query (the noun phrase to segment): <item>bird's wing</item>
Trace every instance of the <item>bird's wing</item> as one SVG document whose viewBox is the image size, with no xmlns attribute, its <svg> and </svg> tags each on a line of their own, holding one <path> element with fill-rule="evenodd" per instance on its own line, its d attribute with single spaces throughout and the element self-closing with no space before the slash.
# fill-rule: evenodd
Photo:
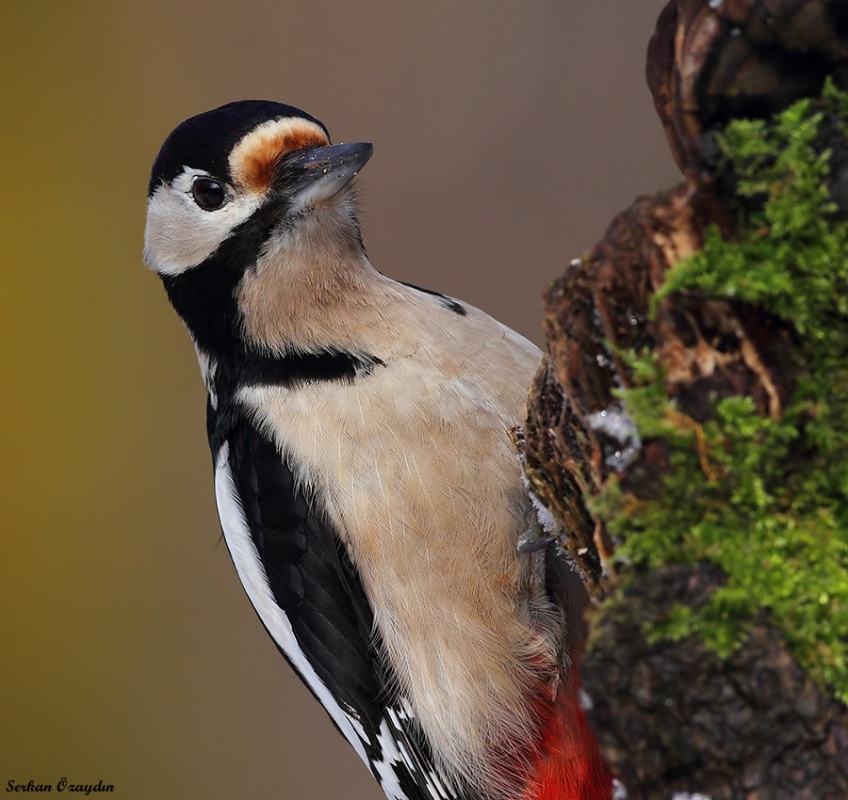
<svg viewBox="0 0 848 800">
<path fill-rule="evenodd" d="M 360 580 L 343 544 L 328 521 L 309 504 L 276 446 L 238 413 L 230 409 L 225 426 L 210 418 L 210 438 L 213 448 L 216 496 L 223 532 L 243 586 L 272 639 L 375 775 L 387 796 L 393 800 L 472 800 L 472 796 L 452 786 L 436 765 L 408 703 L 395 692 L 375 629 L 372 612 Z"/>
</svg>

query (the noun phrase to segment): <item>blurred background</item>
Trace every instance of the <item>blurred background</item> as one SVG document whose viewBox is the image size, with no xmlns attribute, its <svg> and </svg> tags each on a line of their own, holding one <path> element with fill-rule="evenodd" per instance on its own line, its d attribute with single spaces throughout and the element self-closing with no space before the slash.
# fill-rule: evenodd
<svg viewBox="0 0 848 800">
<path fill-rule="evenodd" d="M 0 587 L 0 783 L 110 783 L 119 798 L 274 798 L 378 800 L 382 795 L 322 711 L 287 669 L 253 613 L 237 581 L 215 515 L 204 416 L 205 397 L 190 341 L 141 255 L 148 169 L 165 135 L 184 118 L 233 99 L 266 97 L 300 106 L 327 123 L 335 141 L 371 140 L 377 152 L 361 176 L 365 240 L 375 266 L 393 276 L 451 294 L 477 305 L 542 344 L 540 291 L 572 258 L 587 250 L 634 197 L 678 181 L 643 77 L 645 48 L 664 0 L 451 0 L 287 3 L 282 0 L 6 3 L 0 40 L 4 109 L 0 131 L 5 189 L 0 194 L 3 287 L 0 291 L 3 420 Z"/>
</svg>

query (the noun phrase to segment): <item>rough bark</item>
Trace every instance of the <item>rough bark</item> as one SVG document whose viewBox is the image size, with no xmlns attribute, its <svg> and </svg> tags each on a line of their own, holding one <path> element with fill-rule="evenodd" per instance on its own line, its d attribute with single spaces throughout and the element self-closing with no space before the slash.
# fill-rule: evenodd
<svg viewBox="0 0 848 800">
<path fill-rule="evenodd" d="M 652 316 L 650 305 L 669 268 L 701 247 L 709 224 L 732 238 L 737 214 L 732 177 L 718 172 L 713 133 L 735 117 L 765 117 L 804 96 L 818 96 L 828 74 L 844 87 L 848 46 L 848 3 L 838 0 L 674 0 L 663 10 L 648 52 L 648 80 L 671 147 L 686 180 L 680 187 L 639 199 L 612 222 L 603 239 L 583 259 L 573 262 L 546 292 L 547 355 L 534 383 L 521 445 L 531 486 L 569 536 L 565 545 L 585 576 L 594 602 L 592 643 L 582 671 L 593 708 L 589 714 L 606 756 L 632 798 L 670 798 L 674 792 L 699 792 L 711 798 L 848 798 L 848 709 L 805 675 L 764 611 L 740 649 L 723 661 L 695 638 L 650 643 L 644 631 L 674 602 L 697 608 L 723 578 L 711 565 L 659 568 L 635 581 L 621 580 L 629 567 L 615 559 L 616 542 L 589 503 L 615 474 L 624 490 L 641 499 L 661 494 L 669 466 L 664 441 L 633 439 L 614 389 L 631 386 L 633 377 L 621 354 L 630 348 L 655 352 L 666 369 L 665 389 L 681 413 L 697 423 L 706 420 L 717 397 L 751 396 L 760 414 L 779 417 L 797 381 L 794 330 L 759 308 L 688 292 L 662 298 Z M 836 152 L 830 193 L 838 200 L 848 197 L 848 158 Z"/>
</svg>

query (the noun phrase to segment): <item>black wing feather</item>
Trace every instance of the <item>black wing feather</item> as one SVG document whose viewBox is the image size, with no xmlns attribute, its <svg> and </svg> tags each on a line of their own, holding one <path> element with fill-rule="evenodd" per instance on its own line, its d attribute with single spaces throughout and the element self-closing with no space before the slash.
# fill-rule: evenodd
<svg viewBox="0 0 848 800">
<path fill-rule="evenodd" d="M 435 766 L 431 751 L 419 725 L 398 695 L 374 622 L 373 613 L 357 571 L 343 543 L 318 502 L 309 502 L 297 483 L 292 469 L 273 441 L 254 427 L 236 398 L 239 388 L 246 385 L 276 385 L 294 388 L 302 381 L 350 381 L 364 378 L 384 362 L 370 355 L 316 353 L 281 357 L 254 356 L 219 363 L 210 388 L 217 396 L 217 405 L 207 404 L 207 430 L 215 464 L 224 444 L 228 445 L 230 470 L 249 531 L 267 577 L 274 600 L 287 617 L 301 652 L 345 713 L 356 719 L 368 740 L 362 742 L 374 776 L 391 772 L 405 800 L 476 800 L 472 792 L 451 787 Z M 406 755 L 398 757 L 397 745 Z M 280 652 L 292 663 L 279 644 Z"/>
<path fill-rule="evenodd" d="M 303 493 L 296 490 L 293 473 L 280 456 L 274 444 L 268 441 L 248 422 L 240 420 L 229 432 L 230 466 L 250 531 L 276 601 L 287 615 L 299 645 L 321 680 L 341 704 L 355 711 L 367 729 L 379 726 L 384 710 L 378 701 L 385 691 L 378 678 L 380 670 L 370 640 L 373 617 L 361 585 L 352 585 L 349 570 L 340 558 L 341 544 L 328 522 L 310 510 Z"/>
</svg>

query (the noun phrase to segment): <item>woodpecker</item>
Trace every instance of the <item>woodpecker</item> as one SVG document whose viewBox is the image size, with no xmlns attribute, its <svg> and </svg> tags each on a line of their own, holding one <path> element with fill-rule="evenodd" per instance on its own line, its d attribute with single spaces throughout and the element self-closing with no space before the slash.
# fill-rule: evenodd
<svg viewBox="0 0 848 800">
<path fill-rule="evenodd" d="M 354 177 L 372 156 L 371 143 L 332 144 L 325 124 L 297 108 L 270 101 L 240 101 L 191 117 L 168 135 L 153 165 L 148 194 L 144 260 L 160 276 L 170 301 L 191 335 L 208 392 L 207 423 L 219 517 L 227 545 L 246 593 L 273 641 L 374 775 L 389 800 L 609 800 L 612 782 L 578 702 L 577 664 L 584 641 L 584 590 L 549 525 L 542 523 L 526 490 L 508 432 L 518 421 L 541 352 L 521 336 L 465 302 L 394 280 L 375 270 L 367 257 L 358 220 Z"/>
</svg>

